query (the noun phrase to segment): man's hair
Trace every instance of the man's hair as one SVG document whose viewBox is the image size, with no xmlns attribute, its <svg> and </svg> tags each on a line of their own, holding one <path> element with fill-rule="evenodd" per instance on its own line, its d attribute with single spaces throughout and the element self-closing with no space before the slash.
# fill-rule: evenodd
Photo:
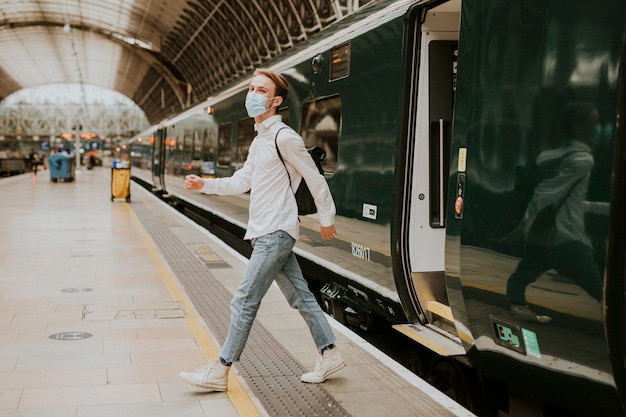
<svg viewBox="0 0 626 417">
<path fill-rule="evenodd" d="M 283 102 L 285 102 L 288 92 L 289 87 L 286 79 L 280 74 L 276 72 L 269 70 L 260 68 L 255 70 L 253 76 L 261 75 L 265 76 L 269 78 L 274 82 L 276 91 L 276 96 L 280 96 L 283 98 Z"/>
</svg>

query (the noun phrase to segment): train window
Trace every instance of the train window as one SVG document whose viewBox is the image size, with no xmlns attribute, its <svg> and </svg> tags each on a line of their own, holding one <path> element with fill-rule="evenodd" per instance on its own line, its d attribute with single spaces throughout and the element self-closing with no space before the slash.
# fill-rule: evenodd
<svg viewBox="0 0 626 417">
<path fill-rule="evenodd" d="M 241 119 L 238 123 L 237 146 L 237 159 L 235 165 L 235 169 L 240 169 L 243 165 L 247 158 L 250 146 L 255 135 L 254 124 L 254 119 L 250 118 Z"/>
<path fill-rule="evenodd" d="M 349 42 L 333 47 L 332 54 L 330 73 L 330 81 L 332 81 L 347 77 L 350 75 L 350 51 L 351 43 Z"/>
<path fill-rule="evenodd" d="M 341 98 L 337 95 L 323 98 L 304 103 L 302 110 L 302 122 L 301 133 L 306 147 L 308 148 L 316 146 L 322 148 L 326 153 L 326 160 L 322 163 L 325 173 L 335 173 L 337 165 L 338 149 L 341 121 Z"/>
<path fill-rule="evenodd" d="M 164 151 L 165 144 L 163 136 L 165 132 L 164 133 L 164 129 L 160 128 L 154 133 L 153 152 L 154 153 L 153 158 L 154 163 L 152 167 L 152 171 L 153 175 L 153 184 L 157 184 L 157 181 L 154 179 L 159 177 L 161 174 L 161 169 L 165 169 L 161 165 L 161 158 Z"/>
<path fill-rule="evenodd" d="M 177 143 L 173 127 L 171 129 L 171 134 L 169 128 L 167 132 L 168 135 L 165 141 L 165 162 L 166 164 L 165 169 L 165 173 L 170 174 L 174 174 L 175 157 L 176 143 Z"/>
<path fill-rule="evenodd" d="M 232 127 L 232 123 L 225 123 L 220 125 L 218 135 L 218 158 L 217 162 L 219 167 L 226 167 L 230 166 L 231 158 L 231 147 Z"/>
<path fill-rule="evenodd" d="M 429 87 L 430 149 L 430 223 L 432 227 L 445 227 L 445 217 L 447 202 L 448 173 L 449 169 L 452 119 L 456 81 L 456 67 L 458 51 L 458 41 L 430 41 L 429 48 Z"/>
<path fill-rule="evenodd" d="M 202 148 L 201 131 L 199 130 L 194 130 L 193 135 L 193 159 L 200 159 Z"/>
<path fill-rule="evenodd" d="M 201 166 L 201 175 L 214 176 L 216 172 L 215 146 L 217 138 L 216 131 L 213 127 L 204 129 L 203 142 L 201 146 L 201 152 L 200 156 Z"/>
<path fill-rule="evenodd" d="M 214 161 L 215 147 L 215 138 L 216 140 L 215 130 L 212 128 L 206 128 L 204 131 L 204 142 L 202 146 L 202 153 L 201 159 L 204 161 Z"/>
</svg>

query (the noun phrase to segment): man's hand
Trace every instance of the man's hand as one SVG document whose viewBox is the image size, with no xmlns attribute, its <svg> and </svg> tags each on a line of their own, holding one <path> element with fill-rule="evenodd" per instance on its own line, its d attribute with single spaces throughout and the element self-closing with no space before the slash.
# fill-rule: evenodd
<svg viewBox="0 0 626 417">
<path fill-rule="evenodd" d="M 323 226 L 320 226 L 321 233 L 323 241 L 324 240 L 329 240 L 333 239 L 336 235 L 337 234 L 334 225 L 332 225 L 327 227 Z"/>
<path fill-rule="evenodd" d="M 204 179 L 196 175 L 188 175 L 185 177 L 185 181 L 184 183 L 185 189 L 190 190 L 201 190 L 204 185 Z"/>
</svg>

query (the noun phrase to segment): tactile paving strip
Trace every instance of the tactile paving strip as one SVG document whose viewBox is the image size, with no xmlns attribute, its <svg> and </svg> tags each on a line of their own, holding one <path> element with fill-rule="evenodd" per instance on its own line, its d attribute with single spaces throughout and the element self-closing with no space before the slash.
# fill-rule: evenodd
<svg viewBox="0 0 626 417">
<path fill-rule="evenodd" d="M 316 416 L 350 416 L 337 401 L 319 384 L 304 384 L 299 379 L 301 374 L 308 371 L 291 356 L 261 324 L 255 321 L 240 362 L 236 365 L 238 370 L 270 416 L 275 417 Z M 227 333 L 230 316 L 230 294 L 213 276 L 207 266 L 197 258 L 189 248 L 170 230 L 170 226 L 151 211 L 148 205 L 138 201 L 132 205 L 133 210 L 160 249 L 168 265 L 183 285 L 194 306 L 223 345 Z"/>
</svg>

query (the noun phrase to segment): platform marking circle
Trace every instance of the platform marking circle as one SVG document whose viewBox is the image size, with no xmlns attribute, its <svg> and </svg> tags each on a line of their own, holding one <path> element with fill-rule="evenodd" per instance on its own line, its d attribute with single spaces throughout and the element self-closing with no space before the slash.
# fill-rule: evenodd
<svg viewBox="0 0 626 417">
<path fill-rule="evenodd" d="M 66 288 L 61 290 L 62 292 L 69 293 L 83 293 L 91 291 L 93 291 L 93 289 L 91 288 L 83 288 L 79 287 L 77 288 Z"/>
<path fill-rule="evenodd" d="M 81 340 L 89 338 L 93 336 L 92 334 L 84 332 L 65 332 L 61 333 L 58 333 L 50 335 L 49 338 L 55 340 L 61 340 L 68 341 Z"/>
</svg>

